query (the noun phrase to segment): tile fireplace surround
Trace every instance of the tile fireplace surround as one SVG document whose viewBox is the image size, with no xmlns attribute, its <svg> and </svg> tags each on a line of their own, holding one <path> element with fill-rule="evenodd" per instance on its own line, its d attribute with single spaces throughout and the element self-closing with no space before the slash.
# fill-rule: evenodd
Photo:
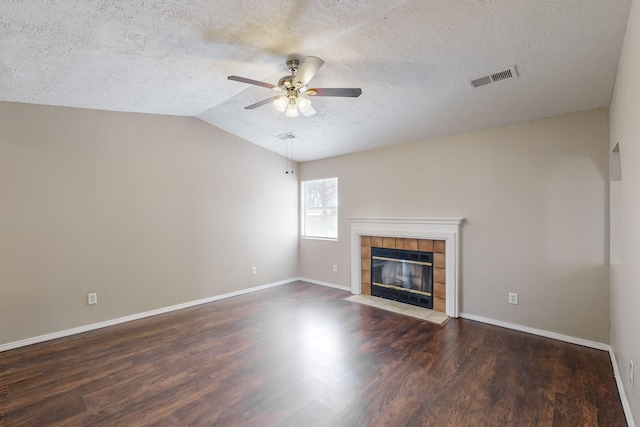
<svg viewBox="0 0 640 427">
<path fill-rule="evenodd" d="M 434 252 L 434 311 L 444 311 L 449 317 L 459 317 L 459 275 L 460 227 L 464 218 L 416 218 L 412 217 L 394 218 L 353 218 L 349 219 L 351 226 L 351 293 L 356 294 L 370 294 L 370 280 L 369 276 L 370 250 L 371 246 L 416 250 Z"/>
<path fill-rule="evenodd" d="M 361 293 L 367 295 L 371 295 L 371 247 L 398 249 L 433 253 L 433 310 L 443 312 L 446 310 L 446 287 L 445 240 L 420 239 L 373 236 L 368 236 L 360 235 L 361 265 Z"/>
</svg>

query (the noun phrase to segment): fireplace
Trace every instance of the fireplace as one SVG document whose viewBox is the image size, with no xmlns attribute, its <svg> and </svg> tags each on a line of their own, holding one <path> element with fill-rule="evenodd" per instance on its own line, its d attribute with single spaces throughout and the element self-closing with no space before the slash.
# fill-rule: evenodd
<svg viewBox="0 0 640 427">
<path fill-rule="evenodd" d="M 459 317 L 459 284 L 460 233 L 464 218 L 426 217 L 349 217 L 351 241 L 351 290 L 353 294 L 371 295 L 371 248 L 399 249 L 433 253 L 432 303 L 434 311 L 442 312 L 451 317 Z"/>
<path fill-rule="evenodd" d="M 371 295 L 398 301 L 423 307 L 433 309 L 433 252 L 425 252 L 377 247 L 371 247 Z"/>
</svg>

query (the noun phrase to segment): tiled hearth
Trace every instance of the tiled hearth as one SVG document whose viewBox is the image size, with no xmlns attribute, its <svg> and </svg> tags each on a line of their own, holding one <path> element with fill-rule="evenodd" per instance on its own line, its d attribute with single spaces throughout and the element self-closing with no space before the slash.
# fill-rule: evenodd
<svg viewBox="0 0 640 427">
<path fill-rule="evenodd" d="M 435 217 L 354 217 L 349 219 L 351 228 L 350 236 L 351 242 L 351 293 L 370 295 L 371 291 L 370 275 L 371 265 L 371 247 L 377 247 L 434 252 L 434 310 L 442 312 L 451 317 L 459 317 L 459 286 L 460 230 L 463 218 Z"/>
<path fill-rule="evenodd" d="M 375 247 L 411 250 L 425 252 L 433 252 L 433 310 L 442 312 L 446 311 L 446 240 L 420 239 L 402 238 L 379 236 L 370 236 L 360 235 L 360 242 L 361 268 L 361 293 L 365 295 L 371 295 L 371 247 Z"/>
<path fill-rule="evenodd" d="M 444 313 L 421 307 L 387 299 L 366 295 L 353 295 L 345 299 L 348 301 L 354 302 L 379 308 L 385 310 L 426 321 L 440 325 L 445 324 L 449 317 Z"/>
</svg>

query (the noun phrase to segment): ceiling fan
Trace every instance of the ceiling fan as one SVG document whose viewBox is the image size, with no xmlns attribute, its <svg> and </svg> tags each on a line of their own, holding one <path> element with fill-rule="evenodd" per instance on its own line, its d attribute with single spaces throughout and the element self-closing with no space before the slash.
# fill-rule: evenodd
<svg viewBox="0 0 640 427">
<path fill-rule="evenodd" d="M 309 88 L 308 84 L 324 63 L 322 59 L 312 56 L 308 56 L 301 65 L 299 59 L 291 57 L 286 61 L 286 65 L 291 74 L 281 78 L 276 85 L 233 75 L 227 79 L 268 88 L 282 93 L 245 107 L 245 109 L 254 109 L 272 102 L 277 110 L 285 113 L 287 117 L 297 117 L 299 112 L 306 116 L 315 115 L 315 111 L 311 106 L 311 101 L 303 95 L 312 96 L 359 97 L 363 91 L 359 88 Z"/>
</svg>

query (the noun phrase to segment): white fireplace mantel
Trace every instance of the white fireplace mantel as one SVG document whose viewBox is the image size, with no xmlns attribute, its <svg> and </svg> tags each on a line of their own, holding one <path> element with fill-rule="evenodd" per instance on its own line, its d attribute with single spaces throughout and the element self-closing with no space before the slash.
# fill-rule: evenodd
<svg viewBox="0 0 640 427">
<path fill-rule="evenodd" d="M 356 295 L 361 293 L 361 252 L 360 236 L 376 236 L 442 240 L 446 240 L 446 314 L 451 317 L 459 317 L 459 288 L 460 228 L 464 218 L 436 217 L 349 217 L 351 229 L 351 292 Z"/>
</svg>

